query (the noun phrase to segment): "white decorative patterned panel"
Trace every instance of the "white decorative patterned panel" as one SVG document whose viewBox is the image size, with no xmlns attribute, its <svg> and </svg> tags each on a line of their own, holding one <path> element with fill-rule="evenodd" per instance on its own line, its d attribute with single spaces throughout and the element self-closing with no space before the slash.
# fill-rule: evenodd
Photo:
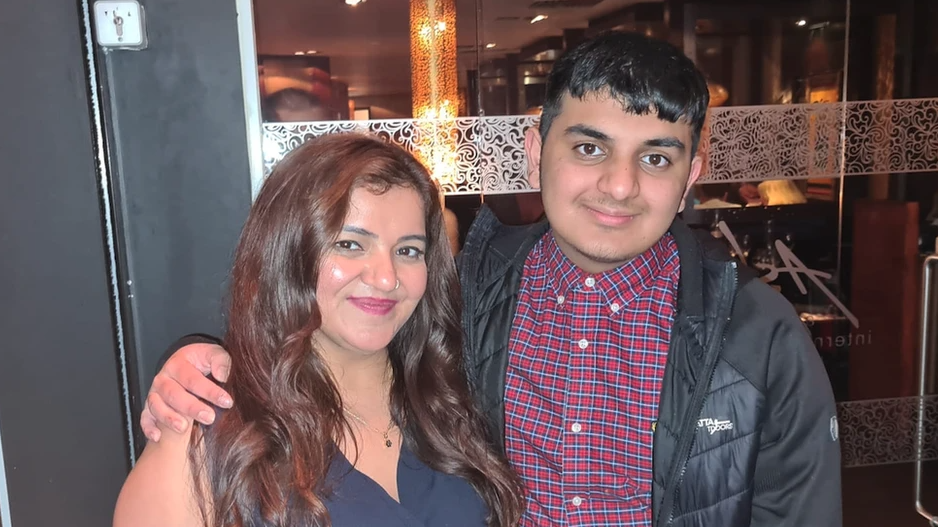
<svg viewBox="0 0 938 527">
<path fill-rule="evenodd" d="M 843 107 L 838 104 L 817 104 L 813 105 L 781 105 L 719 108 L 710 110 L 701 143 L 701 152 L 706 162 L 702 174 L 702 181 L 728 181 L 839 176 Z"/>
<path fill-rule="evenodd" d="M 912 100 L 878 101 L 851 103 L 847 118 L 846 175 L 853 175 L 883 173 L 924 172 L 938 170 L 938 99 L 918 99 Z"/>
<path fill-rule="evenodd" d="M 423 150 L 432 149 L 445 141 L 455 143 L 457 176 L 441 182 L 446 194 L 507 193 L 531 190 L 526 177 L 526 165 L 523 147 L 525 130 L 537 124 L 537 117 L 527 116 L 460 118 L 453 120 L 394 120 L 338 121 L 307 123 L 269 123 L 264 125 L 264 153 L 265 173 L 269 173 L 275 163 L 296 146 L 313 137 L 325 134 L 349 132 L 371 133 L 401 146 L 419 157 Z"/>
<path fill-rule="evenodd" d="M 706 160 L 703 181 L 716 182 L 839 177 L 864 174 L 938 171 L 938 98 L 825 104 L 775 105 L 718 108 L 712 110 L 700 145 Z M 322 134 L 358 131 L 376 134 L 419 155 L 444 143 L 455 144 L 455 176 L 442 182 L 447 194 L 491 194 L 529 191 L 523 146 L 525 129 L 537 125 L 538 117 L 530 116 L 460 118 L 453 120 L 388 120 L 303 123 L 269 123 L 264 125 L 264 159 L 266 173 L 287 152 L 307 139 Z"/>
<path fill-rule="evenodd" d="M 918 172 L 938 170 L 938 99 L 914 99 L 820 104 L 781 105 L 719 108 L 711 110 L 702 147 L 707 156 L 705 181 L 728 181 L 840 177 L 842 167 L 844 176 L 883 173 Z"/>
</svg>

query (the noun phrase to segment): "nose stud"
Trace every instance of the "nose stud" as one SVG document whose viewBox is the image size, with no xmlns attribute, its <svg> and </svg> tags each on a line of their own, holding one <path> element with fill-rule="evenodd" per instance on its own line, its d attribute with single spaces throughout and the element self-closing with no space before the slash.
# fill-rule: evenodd
<svg viewBox="0 0 938 527">
<path fill-rule="evenodd" d="M 394 290 L 395 290 L 399 289 L 400 285 L 400 282 L 398 278 L 396 281 L 396 282 Z"/>
</svg>

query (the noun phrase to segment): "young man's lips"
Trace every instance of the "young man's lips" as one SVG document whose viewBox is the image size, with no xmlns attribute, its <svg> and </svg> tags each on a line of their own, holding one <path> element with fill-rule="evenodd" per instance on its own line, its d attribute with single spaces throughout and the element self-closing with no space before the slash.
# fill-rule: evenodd
<svg viewBox="0 0 938 527">
<path fill-rule="evenodd" d="M 620 211 L 614 211 L 599 209 L 591 207 L 586 207 L 589 211 L 598 222 L 604 225 L 611 226 L 621 226 L 631 221 L 636 216 L 630 212 Z"/>
<path fill-rule="evenodd" d="M 394 300 L 385 299 L 370 297 L 350 297 L 349 301 L 359 309 L 366 313 L 374 315 L 386 315 L 395 307 L 398 302 Z"/>
</svg>

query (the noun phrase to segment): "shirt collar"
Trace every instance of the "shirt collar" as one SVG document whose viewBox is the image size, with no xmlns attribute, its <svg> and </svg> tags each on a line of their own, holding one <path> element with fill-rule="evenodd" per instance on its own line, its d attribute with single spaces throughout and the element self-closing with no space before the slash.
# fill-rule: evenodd
<svg viewBox="0 0 938 527">
<path fill-rule="evenodd" d="M 547 267 L 547 275 L 557 293 L 563 296 L 572 292 L 594 290 L 602 293 L 608 301 L 615 301 L 625 305 L 649 288 L 659 277 L 672 273 L 677 269 L 678 259 L 677 247 L 670 232 L 661 237 L 651 248 L 617 268 L 598 274 L 590 274 L 579 268 L 562 252 L 551 230 L 544 235 L 543 260 Z"/>
</svg>

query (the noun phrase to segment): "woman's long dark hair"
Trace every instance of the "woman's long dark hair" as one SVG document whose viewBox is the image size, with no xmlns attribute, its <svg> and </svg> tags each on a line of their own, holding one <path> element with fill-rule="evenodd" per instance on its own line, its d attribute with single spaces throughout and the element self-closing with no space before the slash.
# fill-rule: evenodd
<svg viewBox="0 0 938 527">
<path fill-rule="evenodd" d="M 453 258 L 446 238 L 438 192 L 424 167 L 403 149 L 357 133 L 318 137 L 296 148 L 278 164 L 260 190 L 240 237 L 231 279 L 228 329 L 224 343 L 233 360 L 227 388 L 235 400 L 235 408 L 221 414 L 216 424 L 203 432 L 201 445 L 194 444 L 191 455 L 195 472 L 204 470 L 209 484 L 201 493 L 201 502 L 212 501 L 206 522 L 213 527 L 251 527 L 270 526 L 329 525 L 329 517 L 322 500 L 323 480 L 335 452 L 334 441 L 348 429 L 339 393 L 326 364 L 312 344 L 312 337 L 322 323 L 316 295 L 320 264 L 345 222 L 352 190 L 363 187 L 379 195 L 394 187 L 412 188 L 421 196 L 426 217 L 428 282 L 426 292 L 415 311 L 389 345 L 389 358 L 393 374 L 390 397 L 392 417 L 400 426 L 406 444 L 423 461 L 438 471 L 464 477 L 480 494 L 491 510 L 489 525 L 508 526 L 517 524 L 524 506 L 521 486 L 505 460 L 491 449 L 481 417 L 470 399 L 461 353 L 460 294 Z"/>
</svg>

